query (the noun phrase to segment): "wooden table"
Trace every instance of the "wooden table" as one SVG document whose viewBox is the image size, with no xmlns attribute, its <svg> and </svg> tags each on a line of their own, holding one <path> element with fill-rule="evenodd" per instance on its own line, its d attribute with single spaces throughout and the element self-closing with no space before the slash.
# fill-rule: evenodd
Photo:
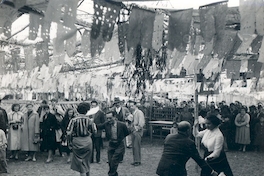
<svg viewBox="0 0 264 176">
<path fill-rule="evenodd" d="M 153 133 L 153 126 L 164 127 L 171 128 L 173 126 L 173 122 L 171 121 L 149 121 L 150 136 L 151 141 L 152 143 Z"/>
</svg>

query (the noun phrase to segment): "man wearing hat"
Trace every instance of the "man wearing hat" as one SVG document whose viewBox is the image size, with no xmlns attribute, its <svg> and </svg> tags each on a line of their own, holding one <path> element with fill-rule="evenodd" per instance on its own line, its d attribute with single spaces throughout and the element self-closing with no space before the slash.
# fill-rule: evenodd
<svg viewBox="0 0 264 176">
<path fill-rule="evenodd" d="M 156 171 L 157 174 L 161 176 L 187 176 L 187 172 L 185 166 L 188 160 L 191 158 L 201 167 L 205 169 L 209 169 L 213 175 L 215 174 L 209 167 L 205 162 L 200 156 L 196 148 L 194 141 L 189 138 L 191 133 L 191 124 L 186 121 L 182 121 L 178 123 L 178 134 L 169 134 L 165 139 L 164 144 L 164 148 L 162 156 L 159 162 L 158 167 Z"/>
<path fill-rule="evenodd" d="M 131 114 L 129 110 L 127 110 L 129 109 L 121 105 L 123 104 L 119 97 L 115 97 L 114 100 L 113 107 L 114 105 L 113 109 L 114 107 L 113 111 L 116 113 L 116 117 L 118 121 L 125 122 L 127 120 L 126 115 L 127 114 Z M 126 147 L 130 148 L 132 144 L 131 136 L 129 134 L 126 138 Z"/>
</svg>

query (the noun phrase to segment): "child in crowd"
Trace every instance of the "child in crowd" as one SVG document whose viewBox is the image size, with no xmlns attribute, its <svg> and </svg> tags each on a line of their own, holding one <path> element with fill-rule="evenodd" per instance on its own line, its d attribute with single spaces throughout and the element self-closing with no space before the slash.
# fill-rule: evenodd
<svg viewBox="0 0 264 176">
<path fill-rule="evenodd" d="M 256 151 L 263 151 L 264 149 L 264 139 L 263 141 L 264 137 L 264 117 L 261 117 L 255 127 L 255 139 L 254 143 Z"/>
<path fill-rule="evenodd" d="M 175 122 L 174 120 L 173 125 L 170 129 L 170 134 L 177 134 L 178 133 L 178 129 L 176 121 Z"/>
<path fill-rule="evenodd" d="M 5 133 L 1 128 L 0 130 L 0 174 L 5 173 L 7 173 L 7 167 L 6 156 L 7 140 L 5 134 Z"/>
</svg>

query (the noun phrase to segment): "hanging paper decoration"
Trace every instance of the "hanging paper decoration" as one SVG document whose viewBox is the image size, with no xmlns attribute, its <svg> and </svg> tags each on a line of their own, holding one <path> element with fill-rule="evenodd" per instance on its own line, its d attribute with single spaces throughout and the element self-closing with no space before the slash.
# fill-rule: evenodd
<svg viewBox="0 0 264 176">
<path fill-rule="evenodd" d="M 264 36 L 258 35 L 252 42 L 250 46 L 252 49 L 252 51 L 250 52 L 255 53 L 259 53 L 260 48 L 261 48 L 263 37 Z"/>
<path fill-rule="evenodd" d="M 135 48 L 139 45 L 140 45 L 144 48 L 148 48 L 151 49 L 152 47 L 153 28 L 155 17 L 155 13 L 151 11 L 145 9 L 137 8 L 139 7 L 134 7 L 130 15 L 129 22 L 128 40 L 127 38 L 128 46 L 129 50 L 131 47 Z"/>
<path fill-rule="evenodd" d="M 240 73 L 241 61 L 239 60 L 227 60 L 225 64 L 224 69 L 228 70 L 227 71 L 227 78 L 235 79 L 239 79 L 240 77 Z"/>
<path fill-rule="evenodd" d="M 32 45 L 28 45 L 30 46 L 24 47 L 24 49 L 25 63 L 25 67 L 27 71 L 29 71 L 33 70 L 34 67 L 36 67 L 36 62 L 35 58 L 33 54 L 34 47 Z"/>
<path fill-rule="evenodd" d="M 203 55 L 203 56 L 198 65 L 197 66 L 197 70 L 201 70 L 199 69 L 203 70 L 208 64 L 212 58 L 212 56 L 210 55 Z"/>
<path fill-rule="evenodd" d="M 125 47 L 127 39 L 128 30 L 129 28 L 129 24 L 127 23 L 118 23 L 118 42 L 119 50 L 121 54 L 124 54 L 127 48 Z"/>
<path fill-rule="evenodd" d="M 40 16 L 30 13 L 30 15 L 29 22 L 30 20 L 29 27 L 29 35 L 28 39 L 31 40 L 35 40 L 37 37 L 40 23 L 41 19 Z"/>
<path fill-rule="evenodd" d="M 6 22 L 3 29 L 4 33 L 5 36 L 9 38 L 10 36 L 11 38 L 11 28 L 12 22 L 10 21 L 6 21 Z"/>
<path fill-rule="evenodd" d="M 248 34 L 238 33 L 238 36 L 241 38 L 242 42 L 242 43 L 236 52 L 238 54 L 244 54 L 249 53 L 249 50 L 251 53 L 250 49 L 251 51 L 250 47 L 252 42 L 256 37 L 258 35 L 252 34 Z"/>
<path fill-rule="evenodd" d="M 20 48 L 15 48 L 11 50 L 12 64 L 13 72 L 15 72 L 16 73 L 19 69 L 19 64 L 18 64 L 20 61 L 20 57 L 19 56 L 20 52 Z"/>
<path fill-rule="evenodd" d="M 100 55 L 104 47 L 105 43 L 103 40 L 102 35 L 101 33 L 97 39 L 93 39 L 92 36 L 90 39 L 91 43 L 90 47 L 91 45 L 91 56 L 94 57 L 95 57 L 97 53 Z"/>
<path fill-rule="evenodd" d="M 45 20 L 45 18 L 41 18 L 41 38 L 45 41 L 49 41 L 50 39 L 50 32 L 51 22 Z"/>
<path fill-rule="evenodd" d="M 94 39 L 94 40 L 98 38 L 101 32 L 101 28 L 103 21 L 102 22 L 103 15 L 103 11 L 105 2 L 102 0 L 94 0 L 94 11 L 93 20 L 91 28 L 91 40 Z"/>
<path fill-rule="evenodd" d="M 59 23 L 61 23 L 65 26 L 70 27 L 72 27 L 76 21 L 77 9 L 77 7 L 78 1 L 70 0 L 49 0 L 48 6 L 45 15 L 45 20 L 51 22 L 51 21 Z"/>
<path fill-rule="evenodd" d="M 155 51 L 159 51 L 161 49 L 162 43 L 163 29 L 164 15 L 162 14 L 157 13 L 155 16 L 154 24 L 153 29 L 152 47 Z"/>
<path fill-rule="evenodd" d="M 120 13 L 121 5 L 119 4 L 108 2 L 106 2 L 105 5 L 107 9 L 105 14 L 104 15 L 104 20 L 102 28 L 102 34 L 104 41 L 109 42 L 111 39 L 113 34 L 114 28 L 116 21 L 116 20 Z"/>
<path fill-rule="evenodd" d="M 85 30 L 83 33 L 82 37 L 80 38 L 82 38 L 81 45 L 81 50 L 84 56 L 87 56 L 90 52 L 90 34 L 88 30 Z"/>
<path fill-rule="evenodd" d="M 214 7 L 210 7 L 210 6 L 208 7 L 200 8 L 199 11 L 200 20 L 200 24 L 201 34 L 203 38 L 206 42 L 210 42 L 213 38 L 215 34 L 215 24 L 214 11 Z"/>
<path fill-rule="evenodd" d="M 48 44 L 47 42 L 43 41 L 44 42 L 40 42 L 36 44 L 36 62 L 38 67 L 39 65 L 39 68 L 42 67 L 43 63 L 44 64 L 47 66 L 48 66 L 49 60 Z"/>
<path fill-rule="evenodd" d="M 243 34 L 253 34 L 255 33 L 256 25 L 255 26 L 256 20 L 256 13 L 254 13 L 255 11 L 255 0 L 240 0 L 239 3 L 239 10 L 241 18 L 240 26 L 240 32 Z"/>
<path fill-rule="evenodd" d="M 256 31 L 258 35 L 262 35 L 263 37 L 264 33 L 264 1 L 262 0 L 255 0 L 255 4 L 256 12 L 255 11 L 256 19 Z"/>
<path fill-rule="evenodd" d="M 4 75 L 5 73 L 5 52 L 4 51 L 0 51 L 0 75 Z"/>
<path fill-rule="evenodd" d="M 66 51 L 69 57 L 73 56 L 76 50 L 76 42 L 77 38 L 77 34 L 75 31 L 75 34 L 70 38 L 66 40 L 66 44 L 65 45 Z"/>
<path fill-rule="evenodd" d="M 115 52 L 118 51 L 118 39 L 116 35 L 115 37 L 113 37 L 111 41 L 107 42 L 106 42 L 104 47 L 105 49 L 104 54 L 104 58 L 107 63 L 115 62 L 116 61 L 120 60 L 120 52 Z"/>
<path fill-rule="evenodd" d="M 242 43 L 242 39 L 241 38 L 238 34 L 238 32 L 236 36 L 237 37 L 235 37 L 233 46 L 231 50 L 230 51 L 229 56 L 231 57 L 235 54 Z"/>
<path fill-rule="evenodd" d="M 11 25 L 14 17 L 17 16 L 17 10 L 13 8 L 10 6 L 4 4 L 0 4 L 0 34 L 5 33 L 3 34 L 7 37 L 10 37 L 11 35 Z"/>
<path fill-rule="evenodd" d="M 253 76 L 251 77 L 256 77 L 258 79 L 260 77 L 260 73 L 262 68 L 263 63 L 259 62 L 258 62 L 255 60 L 248 60 L 248 73 L 249 73 Z"/>
<path fill-rule="evenodd" d="M 175 48 L 180 51 L 183 52 L 185 51 L 188 43 L 189 43 L 190 31 L 192 19 L 192 15 L 193 9 L 187 9 L 189 10 L 184 10 L 172 12 L 169 18 L 168 44 L 168 49 L 172 50 Z"/>
<path fill-rule="evenodd" d="M 205 55 L 211 55 L 213 51 L 214 43 L 214 38 L 212 38 L 212 40 L 208 42 L 205 42 L 205 46 L 203 52 Z"/>
</svg>

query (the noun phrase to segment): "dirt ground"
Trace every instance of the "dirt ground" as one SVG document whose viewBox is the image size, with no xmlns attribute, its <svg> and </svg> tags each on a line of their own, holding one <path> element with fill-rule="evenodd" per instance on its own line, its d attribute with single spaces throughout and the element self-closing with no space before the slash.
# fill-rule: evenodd
<svg viewBox="0 0 264 176">
<path fill-rule="evenodd" d="M 57 152 L 53 162 L 48 164 L 45 163 L 47 153 L 37 153 L 37 162 L 28 161 L 30 162 L 22 161 L 26 158 L 25 153 L 21 153 L 18 161 L 13 160 L 9 160 L 8 163 L 9 174 L 4 174 L 10 176 L 76 176 L 80 175 L 70 169 L 70 164 L 66 164 L 67 156 L 60 157 Z M 156 139 L 151 143 L 148 137 L 144 137 L 142 144 L 142 165 L 137 167 L 129 165 L 132 161 L 132 150 L 127 148 L 123 163 L 120 164 L 118 168 L 118 172 L 120 176 L 154 176 L 163 148 L 162 144 L 163 140 Z M 231 151 L 227 152 L 227 156 L 232 169 L 235 176 L 264 176 L 264 153 L 252 152 L 245 152 Z M 106 176 L 108 171 L 107 156 L 107 151 L 106 147 L 102 150 L 101 159 L 101 164 L 95 163 L 91 164 L 91 176 Z M 196 166 L 193 160 L 189 160 L 187 164 L 188 176 L 199 176 L 199 172 L 197 171 Z M 107 145 L 107 142 L 104 144 Z"/>
</svg>

